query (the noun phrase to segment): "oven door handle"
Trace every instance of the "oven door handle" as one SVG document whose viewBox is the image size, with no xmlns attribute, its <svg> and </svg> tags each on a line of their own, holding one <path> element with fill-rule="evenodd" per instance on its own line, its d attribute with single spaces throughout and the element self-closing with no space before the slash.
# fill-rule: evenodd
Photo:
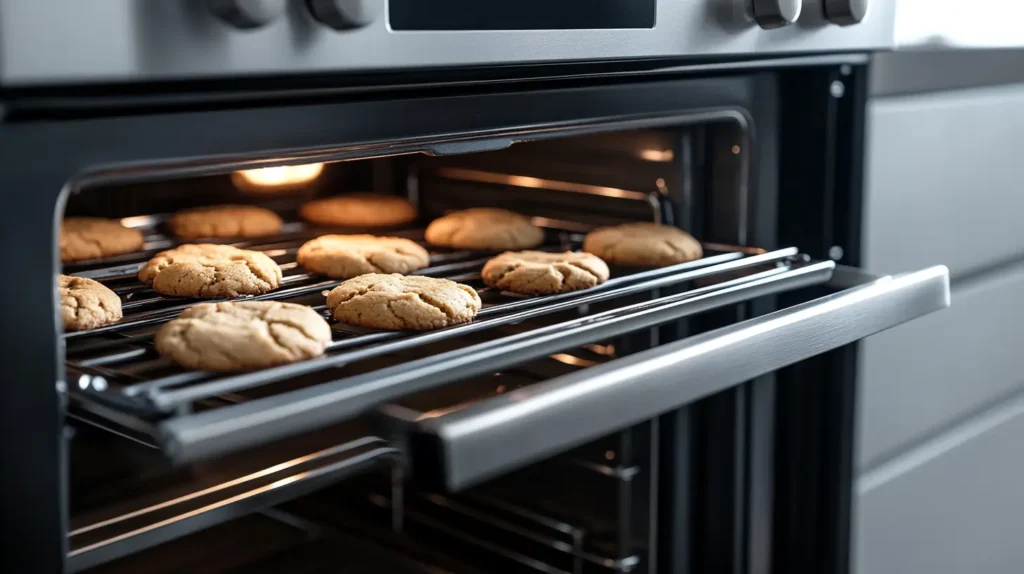
<svg viewBox="0 0 1024 574">
<path fill-rule="evenodd" d="M 937 266 L 916 272 L 879 278 L 852 268 L 838 268 L 830 285 L 847 289 L 808 302 L 523 388 L 442 416 L 418 421 L 411 430 L 410 441 L 416 473 L 441 482 L 450 490 L 458 490 L 685 405 L 716 392 L 944 308 L 950 305 L 948 268 Z"/>
</svg>

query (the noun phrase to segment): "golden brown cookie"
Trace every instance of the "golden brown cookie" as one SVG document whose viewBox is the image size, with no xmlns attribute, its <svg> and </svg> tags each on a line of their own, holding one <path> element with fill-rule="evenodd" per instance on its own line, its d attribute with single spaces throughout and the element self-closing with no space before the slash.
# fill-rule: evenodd
<svg viewBox="0 0 1024 574">
<path fill-rule="evenodd" d="M 168 227 L 175 236 L 184 239 L 239 237 L 248 238 L 269 236 L 279 234 L 283 224 L 280 217 L 272 211 L 261 207 L 245 205 L 215 205 L 196 208 L 180 211 L 171 216 L 167 222 Z"/>
<path fill-rule="evenodd" d="M 542 229 L 532 224 L 528 218 L 513 212 L 496 208 L 473 208 L 465 210 L 453 212 L 431 222 L 425 231 L 425 237 L 428 242 L 434 245 L 463 249 L 482 250 L 517 250 L 535 247 L 543 243 L 544 233 Z"/>
<path fill-rule="evenodd" d="M 688 233 L 675 227 L 644 222 L 637 222 L 596 229 L 586 235 L 582 249 L 599 257 L 609 263 L 630 266 L 665 266 L 699 259 L 703 256 L 700 243 Z"/>
<path fill-rule="evenodd" d="M 120 298 L 107 287 L 92 279 L 60 275 L 58 281 L 58 287 L 61 304 L 61 313 L 65 331 L 74 331 L 91 329 L 115 323 L 122 318 L 122 308 Z"/>
<path fill-rule="evenodd" d="M 323 355 L 327 344 L 331 341 L 331 330 L 326 320 L 310 307 L 296 304 L 268 301 L 241 301 L 200 304 L 185 310 L 180 316 L 164 325 L 155 336 L 155 345 L 159 354 L 187 368 L 221 371 L 252 370 L 301 361 Z"/>
<path fill-rule="evenodd" d="M 140 250 L 144 242 L 143 234 L 139 230 L 126 227 L 116 220 L 87 217 L 73 217 L 62 220 L 60 239 L 61 262 L 73 262 L 104 258 Z"/>
<path fill-rule="evenodd" d="M 275 261 L 261 252 L 240 249 L 227 245 L 205 244 L 188 244 L 156 254 L 139 272 L 138 277 L 141 282 L 152 285 L 153 289 L 165 295 L 206 298 L 234 297 L 266 293 L 278 287 L 282 280 L 282 271 Z"/>
<path fill-rule="evenodd" d="M 481 299 L 473 288 L 449 280 L 422 276 L 404 276 L 396 274 L 366 274 L 343 282 L 328 294 L 327 305 L 335 319 L 348 324 L 380 329 L 397 330 L 425 330 L 445 327 L 470 321 L 481 308 Z"/>
<path fill-rule="evenodd" d="M 592 254 L 576 252 L 553 253 L 538 251 L 504 252 L 486 262 L 482 272 L 482 279 L 487 285 L 507 291 L 524 294 L 554 294 L 589 288 L 604 282 L 609 278 L 609 269 L 605 262 Z"/>
<path fill-rule="evenodd" d="M 312 272 L 324 274 L 332 278 L 340 278 L 345 279 L 368 273 L 395 273 L 406 274 L 429 266 L 429 254 L 424 248 L 409 239 L 394 237 L 378 237 L 370 235 L 326 235 L 314 239 L 304 244 L 297 252 L 297 263 Z"/>
<path fill-rule="evenodd" d="M 389 227 L 403 225 L 414 221 L 417 216 L 416 208 L 405 199 L 397 196 L 366 193 L 352 193 L 308 202 L 300 208 L 300 216 L 307 221 L 325 226 L 360 227 Z"/>
</svg>

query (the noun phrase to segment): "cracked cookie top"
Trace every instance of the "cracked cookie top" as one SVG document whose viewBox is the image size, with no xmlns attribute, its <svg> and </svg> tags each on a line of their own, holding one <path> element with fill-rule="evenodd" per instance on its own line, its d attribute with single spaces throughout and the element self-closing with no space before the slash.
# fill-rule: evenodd
<svg viewBox="0 0 1024 574">
<path fill-rule="evenodd" d="M 425 237 L 428 242 L 434 245 L 464 249 L 496 251 L 533 248 L 543 243 L 544 233 L 542 229 L 532 224 L 529 218 L 507 210 L 495 208 L 472 208 L 466 210 L 453 212 L 431 222 L 425 232 Z"/>
<path fill-rule="evenodd" d="M 327 305 L 336 320 L 348 324 L 372 328 L 394 330 L 429 330 L 467 322 L 473 318 L 481 307 L 481 299 L 472 287 L 444 279 L 420 276 L 404 276 L 396 274 L 366 274 L 343 282 L 328 294 Z"/>
<path fill-rule="evenodd" d="M 307 221 L 324 226 L 361 227 L 388 227 L 401 225 L 412 222 L 418 216 L 415 207 L 403 197 L 368 193 L 352 193 L 343 195 L 310 201 L 300 208 L 300 216 Z"/>
<path fill-rule="evenodd" d="M 60 238 L 60 253 L 62 262 L 72 262 L 103 258 L 133 252 L 142 248 L 144 241 L 143 233 L 138 230 L 126 227 L 116 220 L 87 217 L 73 217 L 62 220 Z"/>
<path fill-rule="evenodd" d="M 636 222 L 610 227 L 599 228 L 587 234 L 583 244 L 583 250 L 596 255 L 608 263 L 630 266 L 663 266 L 695 260 L 702 258 L 702 249 L 700 243 L 688 233 L 675 227 L 645 222 Z"/>
<path fill-rule="evenodd" d="M 313 272 L 341 279 L 350 278 L 369 273 L 395 273 L 406 274 L 429 266 L 429 254 L 422 246 L 408 239 L 395 237 L 378 237 L 370 235 L 326 235 L 314 239 L 301 246 L 297 254 L 297 262 L 303 267 Z"/>
<path fill-rule="evenodd" d="M 211 244 L 187 244 L 159 253 L 140 269 L 138 277 L 141 282 L 152 285 L 154 290 L 165 295 L 205 298 L 233 297 L 266 293 L 280 286 L 282 278 L 280 266 L 264 253 L 239 249 L 232 246 Z"/>
<path fill-rule="evenodd" d="M 167 225 L 175 236 L 186 239 L 237 237 L 260 237 L 279 234 L 283 224 L 280 217 L 272 211 L 261 207 L 248 205 L 216 205 L 189 209 L 177 212 L 168 219 Z"/>
<path fill-rule="evenodd" d="M 155 336 L 155 345 L 159 354 L 187 368 L 222 371 L 252 370 L 301 361 L 323 355 L 327 344 L 331 341 L 331 330 L 325 319 L 311 308 L 302 305 L 270 301 L 242 301 L 238 302 L 204 303 L 188 308 L 177 318 L 164 325 Z"/>
<path fill-rule="evenodd" d="M 554 294 L 589 288 L 604 282 L 609 278 L 609 269 L 605 262 L 596 256 L 588 253 L 573 252 L 555 253 L 536 251 L 504 252 L 489 260 L 482 269 L 482 279 L 487 285 L 507 291 L 524 294 Z"/>
<path fill-rule="evenodd" d="M 114 323 L 122 319 L 122 308 L 120 298 L 107 287 L 92 279 L 61 275 L 58 279 L 58 289 L 60 297 L 63 324 L 66 331 L 72 331 L 90 329 Z"/>
</svg>

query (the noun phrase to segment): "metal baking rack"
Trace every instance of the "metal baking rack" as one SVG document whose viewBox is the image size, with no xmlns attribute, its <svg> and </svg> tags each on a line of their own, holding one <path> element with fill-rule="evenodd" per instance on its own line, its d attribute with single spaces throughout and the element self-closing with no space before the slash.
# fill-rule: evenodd
<svg viewBox="0 0 1024 574">
<path fill-rule="evenodd" d="M 323 358 L 252 372 L 229 374 L 183 369 L 158 356 L 152 345 L 156 329 L 199 300 L 163 297 L 133 277 L 152 252 L 120 257 L 114 266 L 104 267 L 93 262 L 66 268 L 64 272 L 97 278 L 121 296 L 126 316 L 116 325 L 65 334 L 67 379 L 75 413 L 83 420 L 163 450 L 173 459 L 184 461 L 200 456 L 224 453 L 322 426 L 324 413 L 310 412 L 310 418 L 264 427 L 265 439 L 245 427 L 247 420 L 237 408 L 255 403 L 277 410 L 293 399 L 346 403 L 331 416 L 343 420 L 406 393 L 519 360 L 541 357 L 552 349 L 592 342 L 718 306 L 828 280 L 833 267 L 830 263 L 809 263 L 794 247 L 768 252 L 759 249 L 706 244 L 704 259 L 657 269 L 614 269 L 612 279 L 590 290 L 550 296 L 521 296 L 485 287 L 478 272 L 492 253 L 431 249 L 431 266 L 416 273 L 464 282 L 479 290 L 484 306 L 471 323 L 428 332 L 388 332 L 352 327 L 332 321 L 333 340 Z M 285 279 L 281 289 L 248 299 L 286 301 L 309 305 L 329 318 L 324 294 L 340 282 L 304 272 L 295 262 L 295 253 L 304 241 L 328 231 L 289 223 L 281 236 L 232 243 L 240 247 L 266 252 L 285 269 Z M 577 249 L 583 236 L 575 230 L 547 226 L 545 250 Z M 196 425 L 219 424 L 213 415 L 239 418 L 225 434 L 195 433 Z M 423 242 L 421 228 L 375 231 Z M 510 335 L 501 329 L 514 325 L 529 325 L 527 332 Z M 169 245 L 167 237 L 150 234 L 146 244 Z M 651 293 L 687 290 L 651 300 Z M 318 391 L 339 394 L 317 398 Z M 595 315 L 587 310 L 611 307 Z"/>
</svg>

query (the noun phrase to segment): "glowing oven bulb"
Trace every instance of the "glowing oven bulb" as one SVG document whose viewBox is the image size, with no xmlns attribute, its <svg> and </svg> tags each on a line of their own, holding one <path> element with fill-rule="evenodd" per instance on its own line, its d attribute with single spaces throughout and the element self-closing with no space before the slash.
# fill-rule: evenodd
<svg viewBox="0 0 1024 574">
<path fill-rule="evenodd" d="M 660 150 L 656 149 L 645 149 L 639 151 L 639 157 L 645 161 L 660 162 L 669 162 L 673 160 L 674 156 L 673 150 L 669 149 Z"/>
<path fill-rule="evenodd" d="M 234 173 L 232 179 L 242 187 L 273 188 L 298 186 L 310 182 L 320 175 L 324 167 L 323 162 L 310 164 L 270 167 L 239 171 Z"/>
</svg>

